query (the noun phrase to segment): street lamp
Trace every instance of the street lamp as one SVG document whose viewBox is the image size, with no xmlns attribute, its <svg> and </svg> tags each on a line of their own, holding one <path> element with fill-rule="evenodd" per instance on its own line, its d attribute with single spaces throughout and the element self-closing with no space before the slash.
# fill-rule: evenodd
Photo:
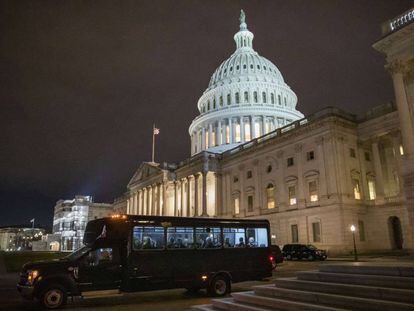
<svg viewBox="0 0 414 311">
<path fill-rule="evenodd" d="M 355 225 L 351 225 L 350 229 L 352 233 L 353 237 L 353 241 L 354 253 L 354 261 L 358 261 L 357 248 L 356 249 L 355 234 L 356 229 Z"/>
</svg>

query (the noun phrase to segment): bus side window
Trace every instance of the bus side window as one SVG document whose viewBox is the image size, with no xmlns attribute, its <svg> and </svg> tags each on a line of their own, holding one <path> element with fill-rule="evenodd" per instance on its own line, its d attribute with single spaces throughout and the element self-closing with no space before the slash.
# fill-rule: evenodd
<svg viewBox="0 0 414 311">
<path fill-rule="evenodd" d="M 221 237 L 221 229 L 219 228 L 203 227 L 205 228 L 196 228 L 196 244 L 197 248 L 220 248 L 222 244 Z"/>
<path fill-rule="evenodd" d="M 224 246 L 226 248 L 236 248 L 245 247 L 245 229 L 243 228 L 223 228 Z"/>
<path fill-rule="evenodd" d="M 170 249 L 183 249 L 193 248 L 194 245 L 193 236 L 194 229 L 191 227 L 169 227 L 167 230 L 167 248 Z"/>
<path fill-rule="evenodd" d="M 164 249 L 164 227 L 153 227 L 135 226 L 133 229 L 133 250 L 159 249 Z"/>
<path fill-rule="evenodd" d="M 247 228 L 247 247 L 268 247 L 268 236 L 267 229 L 265 228 Z"/>
</svg>

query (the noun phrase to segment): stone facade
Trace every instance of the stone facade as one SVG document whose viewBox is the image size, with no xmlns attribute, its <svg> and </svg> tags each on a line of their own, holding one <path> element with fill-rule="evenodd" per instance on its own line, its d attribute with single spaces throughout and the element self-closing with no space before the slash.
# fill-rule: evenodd
<svg viewBox="0 0 414 311">
<path fill-rule="evenodd" d="M 388 32 L 374 47 L 387 54 L 388 67 L 392 74 L 396 96 L 396 105 L 392 103 L 375 108 L 360 118 L 335 108 L 328 108 L 285 125 L 261 132 L 265 135 L 240 142 L 222 150 L 206 148 L 205 137 L 198 144 L 197 150 L 192 143 L 192 157 L 178 164 L 142 163 L 127 186 L 127 210 L 128 214 L 151 215 L 168 215 L 194 217 L 265 218 L 271 222 L 272 242 L 279 245 L 295 242 L 311 243 L 332 253 L 350 252 L 352 248 L 352 236 L 349 228 L 353 223 L 357 228 L 357 244 L 360 251 L 387 250 L 405 248 L 414 248 L 414 133 L 413 129 L 414 93 L 414 23 L 408 24 Z M 194 121 L 189 132 L 194 142 Z"/>
</svg>

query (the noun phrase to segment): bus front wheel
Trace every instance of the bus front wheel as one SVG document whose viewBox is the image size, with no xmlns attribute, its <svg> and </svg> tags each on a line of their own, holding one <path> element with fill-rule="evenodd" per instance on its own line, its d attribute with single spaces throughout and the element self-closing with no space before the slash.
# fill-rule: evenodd
<svg viewBox="0 0 414 311">
<path fill-rule="evenodd" d="M 218 275 L 212 280 L 208 288 L 208 291 L 209 295 L 217 297 L 224 296 L 230 293 L 231 289 L 231 283 L 229 278 L 225 275 Z"/>
</svg>

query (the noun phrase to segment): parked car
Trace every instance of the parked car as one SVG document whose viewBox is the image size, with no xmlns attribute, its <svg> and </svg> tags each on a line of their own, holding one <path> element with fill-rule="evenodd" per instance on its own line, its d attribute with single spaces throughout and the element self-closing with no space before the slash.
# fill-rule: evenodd
<svg viewBox="0 0 414 311">
<path fill-rule="evenodd" d="M 305 259 L 310 260 L 312 261 L 316 259 L 321 260 L 325 260 L 327 257 L 326 251 L 324 250 L 319 249 L 312 245 L 300 244 L 285 244 L 282 250 L 283 256 L 283 257 L 287 259 L 287 260 L 298 259 L 298 260 Z"/>
</svg>

